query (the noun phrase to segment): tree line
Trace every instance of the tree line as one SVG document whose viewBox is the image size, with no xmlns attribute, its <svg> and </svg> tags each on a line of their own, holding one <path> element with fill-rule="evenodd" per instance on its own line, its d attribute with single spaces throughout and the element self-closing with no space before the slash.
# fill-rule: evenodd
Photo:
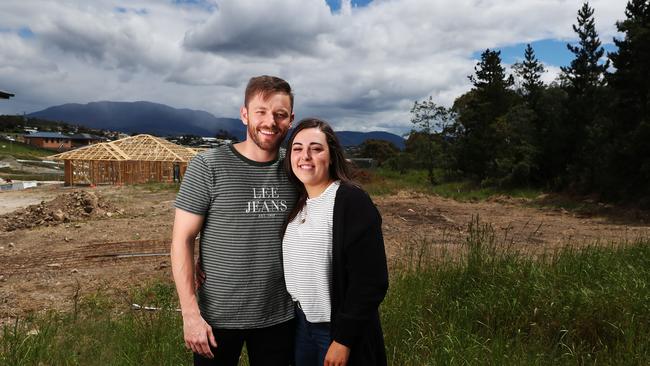
<svg viewBox="0 0 650 366">
<path fill-rule="evenodd" d="M 415 102 L 411 110 L 413 129 L 409 135 L 405 151 L 384 159 L 384 164 L 395 169 L 419 168 L 427 170 L 432 184 L 441 179 L 468 179 L 483 185 L 507 187 L 533 186 L 582 194 L 596 194 L 607 200 L 641 200 L 642 205 L 650 207 L 650 121 L 648 117 L 650 82 L 650 0 L 629 0 L 625 10 L 625 19 L 615 23 L 622 37 L 614 39 L 617 51 L 606 54 L 595 28 L 594 10 L 586 1 L 577 12 L 577 23 L 572 26 L 580 41 L 566 45 L 574 57 L 569 65 L 562 68 L 559 78 L 548 85 L 541 81 L 545 69 L 528 43 L 522 60 L 514 64 L 510 75 L 506 72 L 498 50 L 485 49 L 470 78 L 473 88 L 457 98 L 450 109 L 439 105 L 431 98 Z"/>
</svg>

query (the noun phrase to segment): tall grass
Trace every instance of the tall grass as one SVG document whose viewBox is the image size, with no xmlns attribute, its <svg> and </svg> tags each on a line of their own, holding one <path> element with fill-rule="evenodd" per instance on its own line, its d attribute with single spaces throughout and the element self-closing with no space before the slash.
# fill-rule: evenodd
<svg viewBox="0 0 650 366">
<path fill-rule="evenodd" d="M 130 301 L 163 307 L 161 311 L 133 311 L 126 302 L 120 303 L 102 293 L 87 297 L 69 313 L 50 313 L 18 320 L 5 325 L 1 333 L 0 348 L 0 364 L 5 365 L 171 365 L 189 364 L 192 355 L 183 347 L 181 319 L 174 310 L 175 305 L 174 288 L 169 284 L 157 283 L 144 290 L 135 290 Z"/>
<path fill-rule="evenodd" d="M 415 238 L 404 254 L 405 260 L 392 265 L 391 283 L 388 295 L 381 307 L 389 365 L 648 365 L 650 359 L 650 240 L 606 246 L 564 249 L 533 259 L 508 248 L 497 237 L 493 228 L 474 219 L 468 226 L 467 235 L 457 248 L 439 251 L 441 245 L 426 238 Z M 127 302 L 99 294 L 85 298 L 68 313 L 28 317 L 4 326 L 0 335 L 0 365 L 168 365 L 191 364 L 191 355 L 183 348 L 181 316 L 173 310 L 177 302 L 171 283 L 158 282 L 139 290 L 133 290 Z M 130 302 L 157 306 L 166 309 L 153 312 L 131 311 Z"/>
<path fill-rule="evenodd" d="M 460 259 L 451 257 L 428 266 L 400 264 L 394 275 L 389 294 L 382 306 L 383 322 L 390 365 L 574 365 L 578 364 L 645 365 L 650 362 L 650 242 L 642 241 L 625 245 L 562 250 L 534 260 L 501 248 L 491 227 L 474 221 L 470 226 Z M 426 254 L 427 250 L 417 250 Z"/>
<path fill-rule="evenodd" d="M 367 182 L 362 182 L 364 188 L 372 195 L 383 195 L 394 194 L 403 190 L 413 191 L 428 194 L 435 194 L 443 197 L 450 198 L 460 201 L 478 201 L 485 200 L 496 195 L 505 195 L 516 198 L 534 199 L 542 193 L 540 190 L 531 188 L 523 188 L 503 189 L 495 187 L 482 187 L 474 183 L 468 181 L 448 182 L 443 182 L 433 185 L 428 181 L 427 172 L 423 170 L 409 170 L 402 174 L 393 170 L 378 168 L 380 169 L 366 170 Z"/>
</svg>

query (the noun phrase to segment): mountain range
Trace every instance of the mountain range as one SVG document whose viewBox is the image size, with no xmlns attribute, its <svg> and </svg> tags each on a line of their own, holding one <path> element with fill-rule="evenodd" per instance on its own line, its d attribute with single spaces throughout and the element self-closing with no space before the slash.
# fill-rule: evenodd
<svg viewBox="0 0 650 366">
<path fill-rule="evenodd" d="M 147 133 L 162 136 L 175 136 L 187 134 L 210 137 L 215 136 L 219 130 L 224 130 L 241 140 L 245 138 L 246 130 L 240 119 L 217 117 L 206 111 L 186 109 L 179 109 L 166 105 L 144 101 L 124 102 L 101 101 L 84 104 L 72 103 L 49 107 L 43 110 L 28 114 L 28 116 L 55 121 L 60 121 L 92 128 L 118 131 L 131 134 L 138 133 Z M 386 132 L 377 131 L 371 132 L 337 131 L 337 135 L 344 146 L 356 146 L 369 139 L 377 139 L 390 141 L 400 149 L 404 149 L 404 139 L 400 136 Z"/>
</svg>

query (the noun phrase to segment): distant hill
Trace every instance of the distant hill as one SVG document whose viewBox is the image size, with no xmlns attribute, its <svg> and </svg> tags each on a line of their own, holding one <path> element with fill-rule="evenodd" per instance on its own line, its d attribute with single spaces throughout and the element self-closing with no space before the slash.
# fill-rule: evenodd
<svg viewBox="0 0 650 366">
<path fill-rule="evenodd" d="M 405 145 L 405 141 L 403 137 L 390 133 L 381 131 L 369 132 L 341 131 L 336 133 L 340 141 L 343 146 L 355 146 L 359 145 L 365 141 L 369 139 L 385 140 L 391 142 L 400 149 L 404 149 Z"/>
<path fill-rule="evenodd" d="M 162 104 L 143 101 L 133 102 L 117 102 L 103 101 L 84 104 L 78 104 L 74 103 L 51 107 L 38 112 L 30 113 L 28 116 L 83 125 L 87 127 L 105 129 L 130 133 L 148 133 L 161 136 L 191 134 L 202 136 L 214 136 L 218 130 L 223 129 L 238 137 L 243 137 L 246 129 L 239 119 L 227 118 L 218 118 L 210 113 L 198 110 L 178 109 Z"/>
<path fill-rule="evenodd" d="M 185 109 L 178 109 L 162 104 L 143 101 L 133 102 L 120 102 L 102 101 L 83 104 L 72 103 L 55 106 L 27 115 L 31 117 L 54 121 L 61 121 L 97 129 L 103 129 L 128 133 L 148 133 L 160 136 L 175 136 L 189 134 L 208 137 L 213 136 L 220 130 L 227 131 L 241 140 L 245 139 L 246 129 L 239 119 L 229 118 L 219 118 L 210 113 L 205 111 Z M 400 149 L 404 149 L 404 139 L 397 135 L 386 132 L 367 132 L 341 131 L 336 133 L 344 146 L 356 146 L 369 139 L 378 139 L 390 141 Z"/>
</svg>

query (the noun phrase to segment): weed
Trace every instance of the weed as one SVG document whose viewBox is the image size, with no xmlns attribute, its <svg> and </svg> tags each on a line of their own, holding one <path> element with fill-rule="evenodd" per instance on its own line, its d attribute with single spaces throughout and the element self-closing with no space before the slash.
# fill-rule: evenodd
<svg viewBox="0 0 650 366">
<path fill-rule="evenodd" d="M 643 240 L 582 248 L 568 247 L 535 259 L 516 253 L 509 246 L 507 235 L 500 239 L 492 227 L 475 217 L 468 225 L 465 239 L 453 256 L 446 252 L 431 238 L 414 236 L 407 246 L 404 261 L 392 266 L 390 290 L 380 309 L 390 365 L 563 365 L 590 364 L 615 365 L 644 365 L 650 360 L 650 268 L 650 240 Z M 81 298 L 74 314 L 56 313 L 25 317 L 3 327 L 0 332 L 0 365 L 60 364 L 105 365 L 174 365 L 191 363 L 191 354 L 183 346 L 181 317 L 175 310 L 177 302 L 173 284 L 163 281 L 157 281 L 131 291 L 126 301 L 118 301 L 102 292 Z M 158 311 L 131 311 L 131 303 L 158 307 Z"/>
</svg>

